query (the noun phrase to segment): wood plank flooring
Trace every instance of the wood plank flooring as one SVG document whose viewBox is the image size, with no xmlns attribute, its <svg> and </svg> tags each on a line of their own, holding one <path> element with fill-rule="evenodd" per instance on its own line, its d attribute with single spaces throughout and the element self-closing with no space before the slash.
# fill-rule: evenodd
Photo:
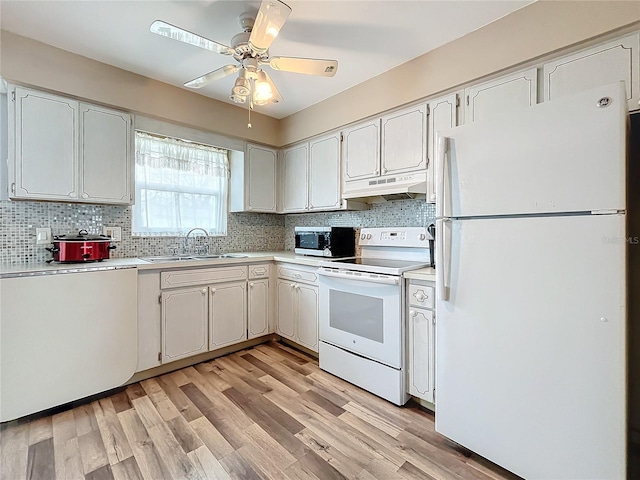
<svg viewBox="0 0 640 480">
<path fill-rule="evenodd" d="M 283 344 L 272 342 L 128 386 L 126 391 L 50 416 L 4 424 L 0 436 L 0 477 L 4 480 L 37 479 L 135 480 L 192 479 L 359 479 L 517 479 L 513 475 L 457 446 L 435 432 L 433 415 L 413 404 L 400 408 L 320 370 L 317 361 Z"/>
</svg>

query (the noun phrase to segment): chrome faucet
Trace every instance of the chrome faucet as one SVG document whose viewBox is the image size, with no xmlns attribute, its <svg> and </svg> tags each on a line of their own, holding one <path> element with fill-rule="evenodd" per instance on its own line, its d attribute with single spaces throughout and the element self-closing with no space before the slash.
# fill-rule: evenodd
<svg viewBox="0 0 640 480">
<path fill-rule="evenodd" d="M 197 228 L 193 228 L 186 234 L 184 242 L 184 250 L 186 254 L 188 247 L 188 241 L 191 234 L 195 231 L 200 231 L 207 237 L 209 236 L 207 231 L 206 230 L 202 228 L 196 227 Z M 208 251 L 208 245 L 205 245 L 205 250 Z"/>
</svg>

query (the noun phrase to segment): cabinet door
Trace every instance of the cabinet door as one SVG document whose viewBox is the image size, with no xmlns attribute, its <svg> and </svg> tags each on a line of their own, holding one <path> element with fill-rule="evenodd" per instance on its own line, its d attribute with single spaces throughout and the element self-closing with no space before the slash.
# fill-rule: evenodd
<svg viewBox="0 0 640 480">
<path fill-rule="evenodd" d="M 162 306 L 162 358 L 164 363 L 191 356 L 208 350 L 207 345 L 207 287 L 197 287 L 195 288 L 179 289 L 163 292 L 161 296 Z"/>
<path fill-rule="evenodd" d="M 316 139 L 310 142 L 309 153 L 309 210 L 323 210 L 340 208 L 341 200 L 340 151 L 340 138 L 339 133 L 335 133 L 328 136 Z"/>
<path fill-rule="evenodd" d="M 295 289 L 298 297 L 297 320 L 297 342 L 314 352 L 318 352 L 318 287 L 301 284 L 297 284 Z"/>
<path fill-rule="evenodd" d="M 269 280 L 265 279 L 253 280 L 248 283 L 248 339 L 258 337 L 269 333 L 269 308 L 270 304 L 269 297 Z"/>
<path fill-rule="evenodd" d="M 247 177 L 246 182 L 245 189 L 247 197 L 247 209 L 251 211 L 276 213 L 276 166 L 277 154 L 276 150 L 260 146 L 248 144 L 247 147 L 247 168 L 246 173 Z"/>
<path fill-rule="evenodd" d="M 480 121 L 485 121 L 506 116 L 522 108 L 528 107 L 537 103 L 537 68 L 532 68 L 527 70 L 495 79 L 491 81 L 470 87 L 465 89 L 466 103 L 465 123 L 470 123 Z"/>
<path fill-rule="evenodd" d="M 357 125 L 344 131 L 343 136 L 343 147 L 345 170 L 345 182 L 376 176 L 380 175 L 380 120 L 376 119 L 369 122 Z"/>
<path fill-rule="evenodd" d="M 457 94 L 452 94 L 429 101 L 428 131 L 428 144 L 427 148 L 428 154 L 427 185 L 427 200 L 430 202 L 435 202 L 435 157 L 437 148 L 436 145 L 436 136 L 438 131 L 446 130 L 457 125 L 456 120 Z"/>
<path fill-rule="evenodd" d="M 427 160 L 426 142 L 427 126 L 427 113 L 426 104 L 420 104 L 382 117 L 381 126 L 381 151 L 382 175 L 392 174 L 418 170 L 426 168 Z"/>
<path fill-rule="evenodd" d="M 432 311 L 417 309 L 412 309 L 409 313 L 409 393 L 432 403 L 434 402 L 433 394 L 435 383 L 435 351 L 433 313 Z"/>
<path fill-rule="evenodd" d="M 78 199 L 78 148 L 77 144 L 78 114 L 78 103 L 72 100 L 32 90 L 15 87 L 15 101 L 9 102 L 10 135 L 14 137 L 9 139 L 12 183 L 10 195 L 14 198 L 22 198 L 69 201 Z"/>
<path fill-rule="evenodd" d="M 131 191 L 133 173 L 131 159 L 131 121 L 130 114 L 86 104 L 80 104 L 80 164 L 81 190 L 80 199 L 89 202 L 101 202 L 119 204 L 130 204 L 133 200 Z"/>
<path fill-rule="evenodd" d="M 209 287 L 210 300 L 209 309 L 209 349 L 212 350 L 237 343 L 247 339 L 246 287 L 246 281 L 223 284 L 216 284 Z"/>
<path fill-rule="evenodd" d="M 282 151 L 282 164 L 284 172 L 283 176 L 282 193 L 282 201 L 283 212 L 293 212 L 306 210 L 308 206 L 308 144 L 305 143 Z"/>
<path fill-rule="evenodd" d="M 291 340 L 295 340 L 295 319 L 297 307 L 297 297 L 295 289 L 295 283 L 278 279 L 276 288 L 277 292 L 277 315 L 276 332 L 280 335 Z"/>
<path fill-rule="evenodd" d="M 640 93 L 640 58 L 639 35 L 635 34 L 564 57 L 544 65 L 543 74 L 544 100 L 552 100 L 559 97 L 619 81 L 625 81 L 629 110 L 639 109 Z"/>
</svg>

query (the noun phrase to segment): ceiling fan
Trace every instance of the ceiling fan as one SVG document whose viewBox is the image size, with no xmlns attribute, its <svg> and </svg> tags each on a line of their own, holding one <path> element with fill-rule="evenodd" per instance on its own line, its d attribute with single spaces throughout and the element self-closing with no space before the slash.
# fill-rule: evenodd
<svg viewBox="0 0 640 480">
<path fill-rule="evenodd" d="M 244 104 L 249 100 L 250 106 L 281 102 L 282 98 L 272 80 L 262 67 L 266 65 L 276 70 L 329 77 L 333 77 L 337 70 L 338 62 L 333 60 L 270 56 L 269 48 L 291 13 L 291 8 L 279 0 L 262 0 L 257 16 L 247 13 L 240 15 L 239 22 L 243 31 L 235 35 L 231 40 L 231 46 L 224 45 L 160 20 L 154 21 L 150 27 L 150 32 L 218 53 L 231 56 L 236 60 L 237 64 L 229 64 L 185 83 L 185 87 L 197 89 L 234 73 L 239 72 L 230 96 L 235 103 Z"/>
</svg>

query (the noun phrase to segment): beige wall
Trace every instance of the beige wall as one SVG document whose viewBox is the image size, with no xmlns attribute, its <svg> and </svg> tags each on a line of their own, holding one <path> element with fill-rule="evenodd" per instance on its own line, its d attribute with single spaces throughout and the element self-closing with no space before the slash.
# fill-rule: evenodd
<svg viewBox="0 0 640 480">
<path fill-rule="evenodd" d="M 452 42 L 282 120 L 280 144 L 286 145 L 407 103 L 441 92 L 548 54 L 552 52 L 629 25 L 640 22 L 640 1 L 538 1 Z"/>
<path fill-rule="evenodd" d="M 5 31 L 0 31 L 0 75 L 8 80 L 38 87 L 139 113 L 230 136 L 243 138 L 272 145 L 277 143 L 279 123 L 276 119 L 253 112 L 251 116 L 253 128 L 247 129 L 248 112 L 246 108 L 241 108 L 160 82 Z"/>
</svg>

